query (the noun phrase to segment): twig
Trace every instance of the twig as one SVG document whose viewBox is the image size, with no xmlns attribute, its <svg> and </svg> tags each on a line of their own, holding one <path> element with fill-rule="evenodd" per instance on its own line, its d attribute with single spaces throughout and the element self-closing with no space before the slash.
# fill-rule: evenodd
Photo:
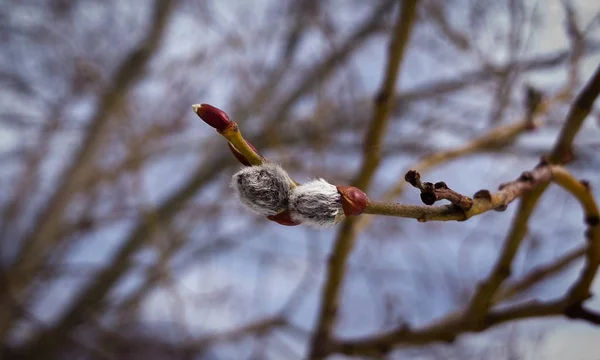
<svg viewBox="0 0 600 360">
<path fill-rule="evenodd" d="M 503 147 L 515 141 L 517 137 L 525 132 L 536 129 L 540 124 L 536 121 L 548 112 L 552 104 L 565 98 L 566 97 L 564 91 L 560 91 L 555 95 L 547 98 L 539 103 L 535 108 L 535 116 L 532 116 L 529 109 L 520 121 L 513 124 L 499 126 L 480 136 L 474 139 L 465 145 L 449 150 L 445 150 L 434 153 L 427 156 L 417 163 L 411 166 L 412 169 L 422 173 L 442 163 L 448 162 L 463 156 L 491 149 Z M 396 185 L 384 195 L 384 198 L 390 198 L 399 196 L 403 191 L 406 183 L 400 180 Z"/>
<path fill-rule="evenodd" d="M 584 121 L 591 111 L 594 103 L 600 92 L 600 64 L 596 69 L 593 75 L 579 94 L 572 105 L 568 114 L 566 122 L 562 129 L 558 139 L 548 158 L 549 162 L 558 164 L 568 162 L 572 157 L 572 144 L 575 137 Z"/>
<path fill-rule="evenodd" d="M 586 263 L 580 276 L 570 290 L 568 296 L 570 304 L 577 304 L 582 302 L 590 297 L 590 288 L 600 265 L 600 213 L 597 206 L 590 189 L 589 183 L 577 180 L 563 168 L 554 166 L 553 169 L 553 180 L 559 185 L 572 194 L 580 203 L 583 209 L 587 228 L 585 233 L 587 241 L 586 259 Z"/>
<path fill-rule="evenodd" d="M 460 206 L 454 204 L 441 206 L 420 206 L 371 201 L 367 205 L 364 213 L 369 214 L 414 218 L 421 222 L 430 221 L 463 221 L 490 210 L 504 211 L 511 202 L 541 184 L 547 183 L 551 178 L 551 169 L 544 165 L 537 167 L 531 171 L 525 171 L 516 180 L 501 185 L 497 193 L 492 193 L 488 190 L 480 190 L 474 194 L 471 205 L 466 210 Z M 468 203 L 468 198 L 463 195 L 455 194 L 451 196 L 447 191 L 446 197 L 452 197 L 456 201 L 464 204 Z M 409 171 L 407 180 L 413 180 L 412 176 L 419 173 Z M 421 185 L 427 190 L 429 186 Z M 444 190 L 442 185 L 438 190 Z M 435 186 L 431 191 L 436 191 Z"/>
<path fill-rule="evenodd" d="M 538 125 L 536 119 L 549 111 L 550 105 L 557 101 L 562 100 L 565 96 L 564 92 L 560 91 L 559 93 L 549 98 L 542 101 L 536 108 L 536 116 L 532 116 L 528 113 L 518 122 L 512 124 L 499 126 L 493 129 L 463 146 L 460 146 L 454 149 L 436 152 L 427 156 L 417 163 L 409 167 L 420 172 L 426 171 L 442 163 L 449 162 L 460 157 L 492 149 L 500 148 L 511 144 L 517 137 L 525 132 L 535 129 Z M 404 213 L 409 217 L 414 218 L 416 217 L 408 214 L 418 214 L 421 208 L 410 206 L 403 209 L 399 209 L 393 204 L 387 204 L 373 201 L 371 205 L 371 210 L 374 214 L 387 215 L 391 216 L 395 213 Z M 436 216 L 446 217 L 453 213 L 453 217 L 447 220 L 461 220 L 460 214 L 454 214 L 453 208 L 445 208 L 441 209 L 429 209 L 424 213 L 435 212 L 431 214 L 432 218 L 437 220 Z M 384 194 L 382 198 L 391 199 L 400 196 L 405 189 L 406 181 L 400 181 Z M 359 231 L 367 227 L 373 219 L 372 217 L 363 217 L 358 220 L 357 230 Z M 427 220 L 427 215 L 423 220 Z"/>
<path fill-rule="evenodd" d="M 469 209 L 473 204 L 473 200 L 469 197 L 463 195 L 449 188 L 445 182 L 441 181 L 434 184 L 430 182 L 421 183 L 420 174 L 414 170 L 409 170 L 405 176 L 405 180 L 413 186 L 421 191 L 421 199 L 424 204 L 428 205 L 432 205 L 436 202 L 444 199 L 449 201 L 453 204 L 458 206 L 465 211 Z"/>
</svg>

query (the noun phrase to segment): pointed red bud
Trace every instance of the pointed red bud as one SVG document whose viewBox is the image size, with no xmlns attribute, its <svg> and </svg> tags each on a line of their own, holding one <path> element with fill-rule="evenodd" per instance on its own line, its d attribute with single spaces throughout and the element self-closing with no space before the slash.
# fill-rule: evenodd
<svg viewBox="0 0 600 360">
<path fill-rule="evenodd" d="M 278 223 L 285 226 L 295 226 L 300 224 L 300 222 L 298 222 L 292 219 L 288 210 L 284 210 L 284 211 L 275 215 L 273 215 L 267 216 L 267 219 Z"/>
<path fill-rule="evenodd" d="M 355 187 L 351 186 L 336 186 L 337 189 L 341 196 L 342 207 L 345 215 L 348 216 L 355 216 L 359 215 L 363 213 L 367 205 L 368 199 L 367 195 L 361 190 Z"/>
<path fill-rule="evenodd" d="M 231 122 L 227 114 L 223 111 L 211 105 L 205 104 L 196 104 L 191 107 L 197 115 L 206 123 L 210 126 L 216 129 L 217 131 L 222 132 Z"/>
<path fill-rule="evenodd" d="M 232 144 L 228 142 L 228 146 L 230 150 L 233 154 L 238 160 L 239 162 L 245 166 L 251 166 L 250 162 L 246 159 L 242 153 L 237 150 Z M 257 154 L 259 154 L 257 149 L 249 142 L 247 142 L 248 146 Z"/>
</svg>

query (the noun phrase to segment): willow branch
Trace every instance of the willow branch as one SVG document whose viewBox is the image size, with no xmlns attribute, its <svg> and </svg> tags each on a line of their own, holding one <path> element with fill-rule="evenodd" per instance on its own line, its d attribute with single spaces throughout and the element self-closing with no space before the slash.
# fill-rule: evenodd
<svg viewBox="0 0 600 360">
<path fill-rule="evenodd" d="M 421 199 L 424 204 L 431 205 L 440 200 L 446 200 L 466 211 L 467 210 L 472 207 L 473 203 L 472 199 L 453 190 L 448 187 L 445 182 L 442 181 L 434 183 L 428 182 L 422 182 L 420 174 L 414 170 L 410 170 L 405 175 L 405 180 L 413 186 L 421 191 Z"/>
<path fill-rule="evenodd" d="M 564 297 L 545 303 L 534 301 L 495 311 L 488 311 L 493 305 L 524 291 L 550 274 L 561 270 L 574 260 L 580 257 L 582 253 L 581 248 L 566 255 L 554 264 L 539 269 L 526 276 L 520 281 L 508 286 L 498 293 L 499 287 L 509 275 L 512 262 L 518 248 L 520 234 L 509 237 L 490 277 L 480 285 L 475 295 L 464 310 L 450 315 L 438 322 L 419 330 L 414 331 L 404 324 L 387 333 L 366 338 L 347 341 L 332 342 L 328 351 L 354 355 L 379 355 L 384 354 L 401 345 L 418 345 L 438 341 L 452 341 L 459 335 L 466 332 L 479 332 L 504 322 L 527 318 L 562 315 L 595 323 L 599 320 L 598 315 L 582 307 L 582 302 L 589 298 L 589 289 L 595 277 L 600 261 L 600 214 L 587 182 L 575 179 L 567 170 L 560 166 L 544 164 L 531 171 L 532 177 L 525 175 L 504 187 L 515 187 L 516 182 L 526 181 L 537 178 L 536 171 L 541 174 L 537 185 L 542 187 L 549 181 L 553 181 L 573 195 L 580 203 L 583 209 L 585 221 L 588 227 L 586 234 L 588 244 L 585 250 L 586 264 L 580 276 Z"/>
<path fill-rule="evenodd" d="M 504 211 L 510 203 L 541 184 L 547 183 L 551 178 L 551 171 L 549 167 L 543 164 L 530 171 L 523 172 L 516 180 L 508 183 L 502 184 L 497 192 L 492 193 L 488 190 L 480 190 L 473 195 L 471 206 L 466 209 L 455 204 L 440 206 L 421 206 L 371 201 L 367 205 L 364 213 L 369 214 L 403 217 L 416 219 L 420 222 L 431 221 L 463 221 L 475 216 L 491 210 L 500 211 Z M 419 174 L 413 171 L 410 171 L 406 174 Z M 464 203 L 468 201 L 463 199 L 458 201 Z"/>
<path fill-rule="evenodd" d="M 585 234 L 587 239 L 586 262 L 584 267 L 577 281 L 571 288 L 569 292 L 569 302 L 572 304 L 578 304 L 584 301 L 590 297 L 590 288 L 600 265 L 600 214 L 596 203 L 591 192 L 589 184 L 585 181 L 580 181 L 576 179 L 567 171 L 563 168 L 554 166 L 553 169 L 553 180 L 576 198 L 580 203 L 584 213 L 587 229 Z"/>
<path fill-rule="evenodd" d="M 472 321 L 481 321 L 483 315 L 492 304 L 492 300 L 500 286 L 510 275 L 512 262 L 527 232 L 527 224 L 540 196 L 547 189 L 547 184 L 543 184 L 524 196 L 519 206 L 517 213 L 513 219 L 513 223 L 504 243 L 502 251 L 491 273 L 485 281 L 481 283 L 471 301 L 468 312 Z M 570 158 L 572 142 L 582 123 L 589 113 L 594 101 L 600 91 L 600 65 L 592 78 L 578 96 L 571 108 L 564 126 L 553 150 L 548 158 L 551 163 L 561 163 Z M 587 273 L 586 280 L 591 275 Z"/>
</svg>

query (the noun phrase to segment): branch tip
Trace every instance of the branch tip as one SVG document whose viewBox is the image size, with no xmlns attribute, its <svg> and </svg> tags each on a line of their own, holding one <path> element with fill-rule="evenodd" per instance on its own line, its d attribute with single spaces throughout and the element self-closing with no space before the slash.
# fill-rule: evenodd
<svg viewBox="0 0 600 360">
<path fill-rule="evenodd" d="M 232 123 L 227 114 L 222 110 L 211 105 L 207 104 L 195 104 L 191 107 L 197 115 L 206 123 L 220 132 L 224 131 L 228 126 Z"/>
<path fill-rule="evenodd" d="M 405 181 L 411 184 L 412 186 L 417 187 L 417 185 L 420 181 L 420 174 L 415 170 L 409 170 L 405 175 Z"/>
<path fill-rule="evenodd" d="M 436 201 L 436 195 L 432 192 L 421 192 L 420 197 L 422 201 L 425 205 L 433 205 Z"/>
</svg>

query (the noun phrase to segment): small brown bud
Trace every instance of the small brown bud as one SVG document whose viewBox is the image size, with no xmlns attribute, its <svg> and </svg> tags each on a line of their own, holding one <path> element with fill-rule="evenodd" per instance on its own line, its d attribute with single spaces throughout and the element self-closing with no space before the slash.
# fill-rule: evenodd
<svg viewBox="0 0 600 360">
<path fill-rule="evenodd" d="M 292 219 L 290 215 L 288 210 L 284 210 L 284 211 L 274 215 L 267 216 L 267 219 L 278 223 L 285 226 L 295 226 L 300 224 L 300 222 L 298 222 Z"/>
<path fill-rule="evenodd" d="M 336 186 L 337 189 L 341 196 L 342 207 L 343 211 L 346 216 L 355 216 L 359 215 L 363 213 L 366 207 L 368 202 L 368 198 L 366 194 L 361 190 L 355 187 L 351 186 Z"/>
<path fill-rule="evenodd" d="M 436 195 L 432 192 L 422 192 L 420 195 L 422 202 L 427 205 L 433 205 L 436 201 L 437 200 Z"/>
<path fill-rule="evenodd" d="M 588 180 L 580 180 L 580 182 L 584 187 L 585 189 L 589 191 L 591 188 L 591 186 Z"/>
<path fill-rule="evenodd" d="M 430 182 L 426 182 L 422 183 L 422 189 L 420 190 L 428 192 L 433 192 L 434 186 L 434 184 Z"/>
<path fill-rule="evenodd" d="M 435 182 L 434 187 L 436 189 L 446 189 L 448 188 L 445 182 L 441 181 L 436 183 Z"/>
<path fill-rule="evenodd" d="M 216 129 L 217 131 L 222 132 L 231 122 L 227 114 L 223 111 L 211 105 L 205 104 L 196 104 L 192 106 L 195 113 L 206 123 L 210 126 Z"/>
<path fill-rule="evenodd" d="M 476 199 L 485 199 L 489 201 L 493 200 L 492 199 L 492 197 L 490 191 L 485 189 L 483 189 L 476 192 L 473 197 Z"/>
<path fill-rule="evenodd" d="M 420 180 L 420 174 L 415 170 L 409 170 L 405 175 L 405 180 L 413 186 L 417 186 L 417 184 Z"/>
</svg>

